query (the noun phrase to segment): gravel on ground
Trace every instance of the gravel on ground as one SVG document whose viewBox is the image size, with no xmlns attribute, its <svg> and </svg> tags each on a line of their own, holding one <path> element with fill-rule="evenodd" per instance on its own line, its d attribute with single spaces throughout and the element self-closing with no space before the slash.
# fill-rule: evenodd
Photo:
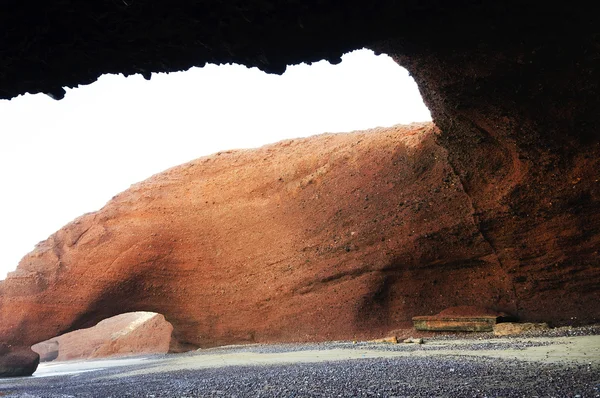
<svg viewBox="0 0 600 398">
<path fill-rule="evenodd" d="M 251 345 L 222 347 L 183 354 L 158 355 L 122 362 L 122 366 L 112 366 L 96 369 L 87 361 L 88 369 L 83 373 L 60 374 L 26 378 L 0 379 L 0 397 L 58 398 L 77 397 L 143 397 L 148 398 L 173 397 L 465 397 L 600 397 L 600 337 L 590 329 L 573 335 L 562 333 L 540 335 L 509 338 L 484 338 L 469 336 L 458 339 L 442 338 L 425 339 L 425 344 L 392 344 L 365 342 L 336 342 L 312 344 Z M 292 358 L 286 363 L 251 362 L 259 358 L 286 359 Z M 245 365 L 227 365 L 224 359 L 240 357 Z M 546 360 L 551 353 L 565 354 L 564 360 Z M 341 359 L 346 352 L 352 359 Z M 577 354 L 568 357 L 569 349 Z M 547 356 L 540 355 L 540 350 L 545 350 Z M 98 361 L 99 366 L 109 361 Z"/>
</svg>

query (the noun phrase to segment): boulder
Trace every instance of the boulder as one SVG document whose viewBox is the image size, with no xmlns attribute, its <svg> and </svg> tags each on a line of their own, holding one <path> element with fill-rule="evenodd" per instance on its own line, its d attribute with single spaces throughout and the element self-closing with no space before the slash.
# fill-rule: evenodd
<svg viewBox="0 0 600 398">
<path fill-rule="evenodd" d="M 421 331 L 441 331 L 464 332 L 489 332 L 493 330 L 494 326 L 498 320 L 507 314 L 485 308 L 474 306 L 456 306 L 444 310 L 436 315 L 430 316 L 421 316 L 413 317 L 413 321 L 415 329 Z"/>
<path fill-rule="evenodd" d="M 13 347 L 3 343 L 0 343 L 0 377 L 15 377 L 28 376 L 32 374 L 38 366 L 40 358 L 37 353 L 26 347 Z"/>
<path fill-rule="evenodd" d="M 493 331 L 495 336 L 506 336 L 517 335 L 533 331 L 540 331 L 549 329 L 548 324 L 546 323 L 522 323 L 505 322 L 494 325 Z"/>
</svg>

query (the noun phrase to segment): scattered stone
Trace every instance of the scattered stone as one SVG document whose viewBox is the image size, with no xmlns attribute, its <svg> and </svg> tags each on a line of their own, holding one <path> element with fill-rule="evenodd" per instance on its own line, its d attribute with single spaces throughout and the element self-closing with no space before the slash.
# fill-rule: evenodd
<svg viewBox="0 0 600 398">
<path fill-rule="evenodd" d="M 423 344 L 424 342 L 422 338 L 408 338 L 403 341 L 404 343 L 413 344 Z"/>
<path fill-rule="evenodd" d="M 73 376 L 69 374 L 46 377 L 17 378 L 0 382 L 0 395 L 4 398 L 43 397 L 115 397 L 148 398 L 152 396 L 164 398 L 197 397 L 322 397 L 326 396 L 345 397 L 485 397 L 576 397 L 596 397 L 598 393 L 599 368 L 584 361 L 548 362 L 541 360 L 525 361 L 477 353 L 471 350 L 490 350 L 491 346 L 472 337 L 473 345 L 465 345 L 464 341 L 439 345 L 414 346 L 382 344 L 367 347 L 389 353 L 419 351 L 421 355 L 398 355 L 319 362 L 282 363 L 263 366 L 223 367 L 217 360 L 210 366 L 208 357 L 216 358 L 224 354 L 246 357 L 246 353 L 286 353 L 309 350 L 356 350 L 348 341 L 322 343 L 266 345 L 256 344 L 222 347 L 192 353 L 149 356 L 131 365 L 99 368 Z M 493 339 L 496 350 L 518 350 L 521 345 L 532 346 L 529 338 Z M 461 350 L 466 354 L 458 356 L 434 353 L 439 350 Z M 563 341 L 555 341 L 556 347 L 565 346 Z M 284 356 L 274 355 L 272 361 L 278 361 Z M 57 364 L 56 368 L 75 364 Z M 528 354 L 522 352 L 520 359 Z"/>
<path fill-rule="evenodd" d="M 398 342 L 398 341 L 396 336 L 389 336 L 391 337 L 387 337 L 380 339 L 373 340 L 370 342 L 377 343 L 386 343 L 397 344 Z"/>
<path fill-rule="evenodd" d="M 544 330 L 550 329 L 546 323 L 520 323 L 504 322 L 494 325 L 493 332 L 495 336 L 505 336 L 518 335 L 526 332 Z"/>
</svg>

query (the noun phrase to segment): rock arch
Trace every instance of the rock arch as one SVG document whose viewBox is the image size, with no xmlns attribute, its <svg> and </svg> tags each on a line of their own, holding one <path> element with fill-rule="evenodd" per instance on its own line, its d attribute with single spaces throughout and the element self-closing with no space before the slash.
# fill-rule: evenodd
<svg viewBox="0 0 600 398">
<path fill-rule="evenodd" d="M 149 1 L 82 3 L 72 1 L 27 3 L 8 1 L 0 5 L 3 51 L 0 61 L 0 98 L 11 98 L 26 92 L 44 92 L 61 99 L 65 87 L 91 83 L 103 73 L 140 73 L 149 78 L 151 73 L 181 70 L 210 63 L 236 62 L 280 74 L 288 64 L 326 59 L 336 63 L 343 52 L 366 46 L 393 56 L 413 74 L 441 132 L 436 141 L 446 153 L 447 163 L 462 190 L 464 207 L 452 209 L 459 219 L 468 208 L 473 239 L 455 243 L 462 250 L 480 249 L 495 266 L 480 268 L 505 274 L 499 290 L 513 292 L 499 295 L 524 319 L 551 318 L 556 323 L 598 321 L 600 224 L 599 145 L 600 109 L 597 24 L 591 10 L 566 4 L 462 1 L 445 4 L 436 1 L 326 2 L 200 2 L 184 0 L 161 5 Z M 147 264 L 164 265 L 165 277 L 150 281 L 147 277 L 122 278 L 123 284 L 113 288 L 100 276 L 86 295 L 71 302 L 73 313 L 63 315 L 39 296 L 54 288 L 63 304 L 70 299 L 65 294 L 77 281 L 60 278 L 72 266 L 69 247 L 95 241 L 100 246 L 112 219 L 105 214 L 86 216 L 58 233 L 28 257 L 17 273 L 0 285 L 0 312 L 2 316 L 0 353 L 18 365 L 0 366 L 3 375 L 30 373 L 35 359 L 14 347 L 32 339 L 41 318 L 53 335 L 93 313 L 89 305 L 102 302 L 107 292 L 123 298 L 132 293 L 150 299 L 157 288 L 170 298 L 167 282 L 172 259 L 161 251 L 146 258 Z M 389 313 L 393 280 L 384 273 L 410 260 L 397 254 L 394 261 L 380 261 L 380 270 L 374 273 L 359 267 L 323 277 L 342 284 L 356 276 L 372 277 L 369 292 L 382 292 L 374 302 Z M 205 316 L 213 336 L 225 334 L 220 315 Z M 160 246 L 179 245 L 168 228 L 160 230 Z M 427 253 L 429 232 L 423 232 L 417 247 Z M 304 297 L 320 286 L 315 282 L 298 288 Z M 381 174 L 365 172 L 372 184 L 384 183 Z M 182 342 L 201 341 L 203 336 L 180 335 Z M 438 259 L 423 255 L 423 264 L 436 265 Z M 42 308 L 43 318 L 31 317 Z M 169 318 L 175 325 L 185 318 Z M 168 315 L 170 308 L 155 309 Z M 108 311 L 98 304 L 95 312 Z M 141 225 L 132 218 L 132 229 Z M 151 235 L 143 243 L 154 244 Z M 114 258 L 116 268 L 123 259 Z M 244 336 L 230 332 L 238 340 Z M 129 243 L 131 236 L 120 236 Z M 288 320 L 296 315 L 281 315 Z"/>
<path fill-rule="evenodd" d="M 103 320 L 91 327 L 76 330 L 33 345 L 32 350 L 40 355 L 40 362 L 94 359 L 112 357 L 151 354 L 163 354 L 169 351 L 171 344 L 172 325 L 159 313 L 138 311 L 120 314 Z"/>
<path fill-rule="evenodd" d="M 571 239 L 578 239 L 577 218 L 563 217 L 561 208 L 543 224 L 533 224 L 542 233 L 560 221 L 563 235 L 541 234 L 528 236 L 531 230 L 514 229 L 515 223 L 504 223 L 500 238 L 511 242 L 510 250 L 520 257 L 519 269 L 507 262 L 494 235 L 482 228 L 469 193 L 448 159 L 449 153 L 437 143 L 439 132 L 431 123 L 341 135 L 329 135 L 285 142 L 256 150 L 221 153 L 174 168 L 138 184 L 113 199 L 101 211 L 81 217 L 51 236 L 21 261 L 19 268 L 0 284 L 0 337 L 18 353 L 24 354 L 32 344 L 73 329 L 84 327 L 119 313 L 140 310 L 162 313 L 173 326 L 173 351 L 235 343 L 373 338 L 396 328 L 411 326 L 411 316 L 438 312 L 444 308 L 459 305 L 482 305 L 533 321 L 542 320 L 557 324 L 572 323 L 572 316 L 585 323 L 598 320 L 596 268 L 577 263 L 548 266 L 547 260 L 569 254 L 572 260 L 585 257 L 594 246 L 595 235 L 573 248 Z M 537 256 L 528 254 L 541 248 L 550 249 Z"/>
</svg>

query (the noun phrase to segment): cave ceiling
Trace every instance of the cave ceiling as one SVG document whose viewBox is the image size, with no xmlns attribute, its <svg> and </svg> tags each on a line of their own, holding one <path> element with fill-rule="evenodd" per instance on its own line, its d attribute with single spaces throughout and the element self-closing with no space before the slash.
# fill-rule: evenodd
<svg viewBox="0 0 600 398">
<path fill-rule="evenodd" d="M 396 50 L 407 54 L 425 49 L 433 51 L 455 51 L 464 48 L 477 49 L 480 45 L 519 46 L 528 41 L 551 40 L 553 36 L 576 35 L 576 31 L 590 29 L 593 16 L 587 13 L 541 3 L 462 1 L 338 1 L 326 0 L 248 1 L 184 0 L 168 1 L 130 0 L 79 1 L 65 0 L 24 2 L 16 0 L 5 0 L 0 5 L 0 99 L 7 99 L 26 93 L 46 93 L 58 99 L 64 96 L 64 88 L 93 83 L 102 74 L 140 74 L 149 79 L 152 73 L 180 71 L 210 63 L 219 64 L 236 63 L 258 68 L 269 73 L 283 73 L 287 65 L 324 60 L 337 64 L 344 53 L 389 39 L 397 39 Z"/>
</svg>

